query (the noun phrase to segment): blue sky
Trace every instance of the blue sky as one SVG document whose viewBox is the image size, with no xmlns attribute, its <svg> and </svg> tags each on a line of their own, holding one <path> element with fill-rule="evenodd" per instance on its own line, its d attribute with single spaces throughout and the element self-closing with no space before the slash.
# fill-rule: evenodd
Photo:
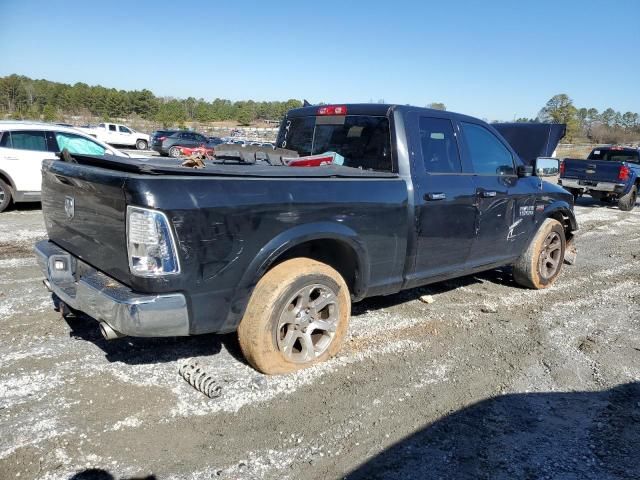
<svg viewBox="0 0 640 480">
<path fill-rule="evenodd" d="M 640 0 L 475 1 L 465 0 L 438 2 L 412 0 L 362 1 L 226 1 L 69 1 L 0 0 L 0 75 L 14 73 L 68 83 L 82 82 L 124 89 L 149 89 L 161 96 L 270 100 L 307 99 L 312 102 L 365 102 L 379 99 L 422 106 L 434 101 L 444 102 L 449 109 L 483 118 L 508 120 L 516 116 L 534 116 L 543 104 L 556 93 L 568 93 L 577 105 L 640 112 Z"/>
</svg>

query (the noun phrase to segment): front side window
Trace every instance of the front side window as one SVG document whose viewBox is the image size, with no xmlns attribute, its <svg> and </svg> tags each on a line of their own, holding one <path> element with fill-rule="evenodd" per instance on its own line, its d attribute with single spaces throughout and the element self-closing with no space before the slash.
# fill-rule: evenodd
<svg viewBox="0 0 640 480">
<path fill-rule="evenodd" d="M 510 152 L 495 135 L 483 126 L 471 123 L 462 122 L 462 127 L 466 140 L 475 173 L 482 175 L 513 175 L 515 172 L 513 158 Z"/>
<path fill-rule="evenodd" d="M 451 121 L 446 119 L 427 117 L 420 117 L 419 124 L 420 137 L 422 152 L 425 168 L 428 173 L 461 173 L 461 163 L 456 139 Z"/>
<path fill-rule="evenodd" d="M 367 170 L 388 171 L 392 170 L 389 120 L 384 116 L 362 115 L 349 115 L 345 116 L 323 116 L 297 117 L 285 120 L 277 146 L 295 151 L 301 156 L 329 153 L 335 153 L 341 157 L 344 166 Z"/>
<path fill-rule="evenodd" d="M 131 132 L 131 130 L 124 126 L 119 126 L 119 130 L 121 133 L 125 133 L 130 134 Z"/>
<path fill-rule="evenodd" d="M 7 138 L 7 147 L 21 150 L 42 151 L 47 151 L 47 145 L 45 131 L 34 131 L 22 130 L 20 131 L 6 132 L 3 136 L 3 145 L 5 142 L 5 135 Z"/>
<path fill-rule="evenodd" d="M 106 149 L 99 144 L 82 136 L 65 132 L 56 132 L 55 136 L 59 151 L 66 149 L 72 154 L 97 155 L 101 156 L 105 154 Z"/>
</svg>

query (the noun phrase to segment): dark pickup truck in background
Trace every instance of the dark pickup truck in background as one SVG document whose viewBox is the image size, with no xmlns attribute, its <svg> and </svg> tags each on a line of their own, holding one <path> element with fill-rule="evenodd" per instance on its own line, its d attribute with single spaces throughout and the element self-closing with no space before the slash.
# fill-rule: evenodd
<svg viewBox="0 0 640 480">
<path fill-rule="evenodd" d="M 537 176 L 558 170 L 558 160 L 544 159 L 525 166 L 514 150 L 492 126 L 465 115 L 408 106 L 355 104 L 308 107 L 289 111 L 281 126 L 276 147 L 252 163 L 240 158 L 208 162 L 203 169 L 183 168 L 178 161 L 81 157 L 43 163 L 43 211 L 49 239 L 36 244 L 36 252 L 48 286 L 63 303 L 98 320 L 105 339 L 121 336 L 169 336 L 238 331 L 240 345 L 249 363 L 264 373 L 286 373 L 336 355 L 347 332 L 351 302 L 511 264 L 516 282 L 528 288 L 544 288 L 556 281 L 564 261 L 574 256 L 569 243 L 577 227 L 571 194 Z M 285 155 L 302 157 L 328 155 L 334 162 L 318 167 L 283 166 Z"/>
<path fill-rule="evenodd" d="M 588 194 L 598 200 L 605 202 L 617 202 L 619 208 L 624 211 L 631 211 L 635 206 L 640 185 L 640 150 L 636 148 L 613 146 L 606 146 L 593 149 L 586 160 L 568 158 L 563 160 L 560 167 L 560 178 L 558 183 L 573 194 L 576 198 L 584 194 Z"/>
</svg>

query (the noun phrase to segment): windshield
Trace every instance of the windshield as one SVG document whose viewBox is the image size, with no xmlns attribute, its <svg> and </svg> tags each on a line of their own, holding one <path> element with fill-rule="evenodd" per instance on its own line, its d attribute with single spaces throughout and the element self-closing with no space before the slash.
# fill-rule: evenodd
<svg viewBox="0 0 640 480">
<path fill-rule="evenodd" d="M 282 127 L 278 141 L 278 147 L 296 151 L 300 156 L 304 156 L 335 152 L 344 159 L 343 166 L 368 170 L 387 171 L 392 171 L 389 120 L 383 116 L 352 115 L 350 116 L 312 116 L 287 119 Z"/>
<path fill-rule="evenodd" d="M 625 161 L 638 163 L 640 160 L 638 151 L 617 149 L 597 149 L 592 151 L 588 158 L 590 160 L 599 160 L 621 162 L 625 162 Z"/>
</svg>

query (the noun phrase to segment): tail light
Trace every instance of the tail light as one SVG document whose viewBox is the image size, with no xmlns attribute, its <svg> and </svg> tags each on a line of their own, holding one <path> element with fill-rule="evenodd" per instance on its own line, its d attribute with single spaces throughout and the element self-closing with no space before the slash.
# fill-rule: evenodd
<svg viewBox="0 0 640 480">
<path fill-rule="evenodd" d="M 317 115 L 321 116 L 330 115 L 347 115 L 347 106 L 320 106 L 317 111 Z"/>
<path fill-rule="evenodd" d="M 167 138 L 166 136 L 162 136 L 157 139 L 161 142 L 163 141 Z"/>
<path fill-rule="evenodd" d="M 127 206 L 127 239 L 130 271 L 134 275 L 142 277 L 156 277 L 180 273 L 180 268 L 177 255 L 176 246 L 166 215 L 158 211 L 144 208 Z"/>
<path fill-rule="evenodd" d="M 559 172 L 560 176 L 563 176 L 565 172 L 565 165 L 564 161 L 561 161 L 560 164 L 559 168 Z"/>
<path fill-rule="evenodd" d="M 622 181 L 626 181 L 629 179 L 630 173 L 630 169 L 626 165 L 622 165 L 619 170 L 618 180 Z"/>
</svg>

